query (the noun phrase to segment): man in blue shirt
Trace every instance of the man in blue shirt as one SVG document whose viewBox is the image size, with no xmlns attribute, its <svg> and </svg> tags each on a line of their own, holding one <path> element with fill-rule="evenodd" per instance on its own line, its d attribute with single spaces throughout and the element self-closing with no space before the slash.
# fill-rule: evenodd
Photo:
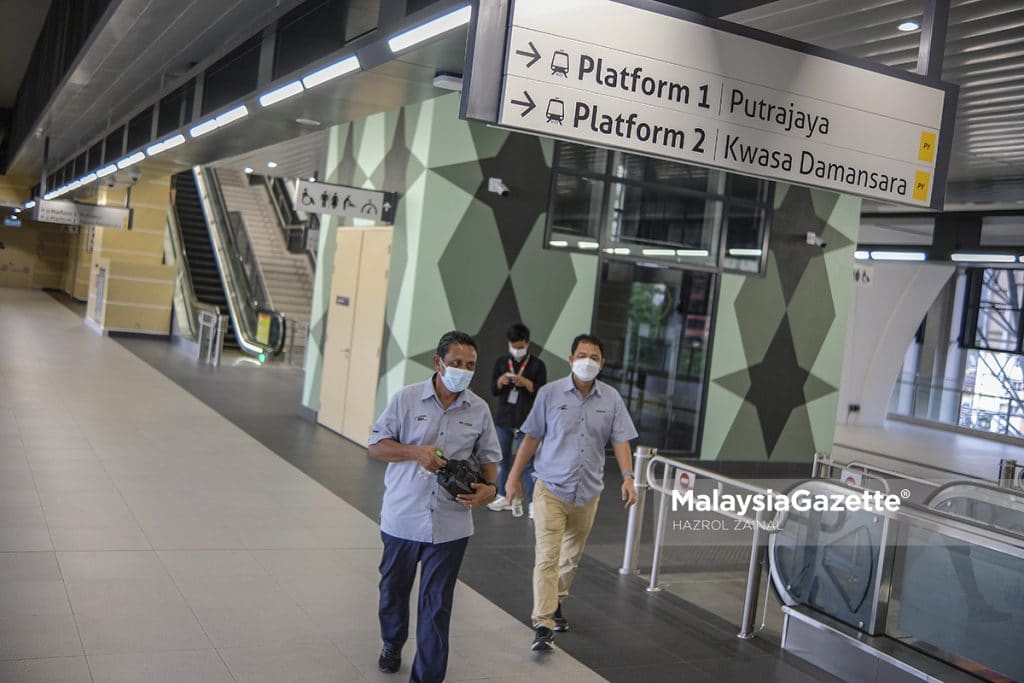
<svg viewBox="0 0 1024 683">
<path fill-rule="evenodd" d="M 452 330 L 441 337 L 433 360 L 436 372 L 430 380 L 410 385 L 398 391 L 373 427 L 369 441 L 369 456 L 388 463 L 381 514 L 381 534 L 384 545 L 381 565 L 379 616 L 383 646 L 378 663 L 380 670 L 392 674 L 401 667 L 401 648 L 408 638 L 409 602 L 417 565 L 421 565 L 417 634 L 417 650 L 410 678 L 411 683 L 440 683 L 445 678 L 449 647 L 448 637 L 454 589 L 463 556 L 473 530 L 472 511 L 485 505 L 496 496 L 496 485 L 473 483 L 474 493 L 453 497 L 437 482 L 436 472 L 445 465 L 445 460 L 476 459 L 486 482 L 495 481 L 500 452 L 488 404 L 468 389 L 477 363 L 476 343 L 470 335 Z"/>
<path fill-rule="evenodd" d="M 535 632 L 532 650 L 550 650 L 554 631 L 568 631 L 568 624 L 561 611 L 561 601 L 567 597 L 587 539 L 592 528 L 600 495 L 604 485 L 605 445 L 610 442 L 623 479 L 621 497 L 627 507 L 636 502 L 629 441 L 638 435 L 621 397 L 612 387 L 595 379 L 604 364 L 602 344 L 595 336 L 583 334 L 573 341 L 570 357 L 571 376 L 546 385 L 538 392 L 532 411 L 521 428 L 524 436 L 506 483 L 506 497 L 521 496 L 521 475 L 533 456 L 536 482 L 533 497 L 536 540 L 533 585 L 534 594 L 532 620 Z"/>
</svg>

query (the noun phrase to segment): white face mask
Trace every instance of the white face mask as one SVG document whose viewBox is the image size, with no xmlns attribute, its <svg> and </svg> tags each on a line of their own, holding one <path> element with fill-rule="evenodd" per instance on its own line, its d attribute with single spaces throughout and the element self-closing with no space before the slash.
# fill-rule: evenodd
<svg viewBox="0 0 1024 683">
<path fill-rule="evenodd" d="M 595 361 L 589 358 L 573 360 L 572 369 L 573 374 L 582 382 L 589 382 L 595 379 L 600 371 L 601 365 Z"/>
<path fill-rule="evenodd" d="M 473 371 L 450 367 L 441 362 L 445 372 L 440 376 L 446 388 L 453 393 L 460 393 L 466 390 L 469 386 L 474 375 Z"/>
<path fill-rule="evenodd" d="M 521 348 L 523 349 L 516 348 L 510 345 L 509 348 L 509 353 L 516 361 L 520 361 L 525 357 L 528 352 L 528 348 Z"/>
</svg>

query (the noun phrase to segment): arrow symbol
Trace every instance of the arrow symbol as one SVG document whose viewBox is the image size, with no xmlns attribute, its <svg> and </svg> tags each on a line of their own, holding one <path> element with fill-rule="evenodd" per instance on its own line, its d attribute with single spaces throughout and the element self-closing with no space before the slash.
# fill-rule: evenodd
<svg viewBox="0 0 1024 683">
<path fill-rule="evenodd" d="M 535 103 L 527 92 L 524 90 L 523 94 L 526 99 L 526 101 L 511 100 L 511 104 L 522 106 L 524 109 L 521 113 L 521 117 L 525 117 L 536 107 Z"/>
<path fill-rule="evenodd" d="M 390 202 L 385 201 L 383 204 L 383 208 L 385 212 L 389 211 L 390 210 L 392 206 Z"/>
<path fill-rule="evenodd" d="M 530 52 L 520 50 L 516 50 L 516 54 L 519 55 L 531 58 L 526 65 L 528 69 L 533 66 L 541 57 L 541 55 L 533 43 L 529 40 L 528 44 L 531 50 Z"/>
</svg>

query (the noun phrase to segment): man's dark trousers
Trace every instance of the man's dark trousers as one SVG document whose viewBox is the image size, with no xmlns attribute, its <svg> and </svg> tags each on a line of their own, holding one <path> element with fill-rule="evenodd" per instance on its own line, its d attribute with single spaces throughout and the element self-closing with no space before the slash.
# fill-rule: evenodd
<svg viewBox="0 0 1024 683">
<path fill-rule="evenodd" d="M 401 539 L 381 532 L 384 548 L 379 569 L 381 574 L 379 612 L 382 641 L 392 647 L 400 648 L 408 638 L 410 596 L 418 564 L 422 564 L 416 638 L 417 650 L 409 683 L 439 683 L 445 679 L 449 650 L 449 631 L 454 589 L 462 559 L 469 541 L 468 537 L 445 543 L 434 544 Z"/>
</svg>

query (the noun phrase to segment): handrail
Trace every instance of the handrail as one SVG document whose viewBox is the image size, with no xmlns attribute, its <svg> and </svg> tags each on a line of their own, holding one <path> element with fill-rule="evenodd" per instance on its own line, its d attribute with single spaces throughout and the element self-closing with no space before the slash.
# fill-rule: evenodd
<svg viewBox="0 0 1024 683">
<path fill-rule="evenodd" d="M 632 573 L 636 566 L 643 511 L 641 492 L 645 495 L 647 487 L 659 493 L 659 502 L 650 580 L 647 589 L 651 593 L 661 590 L 658 582 L 669 500 L 674 495 L 669 483 L 676 481 L 675 471 L 681 471 L 718 482 L 719 489 L 727 486 L 757 495 L 764 495 L 768 490 L 711 471 L 657 455 L 657 451 L 646 447 L 638 447 L 635 456 L 635 467 L 634 472 L 638 472 L 638 483 L 644 487 L 638 491 L 638 502 L 631 508 L 623 565 L 619 573 Z M 719 513 L 734 519 L 752 523 L 753 531 L 743 610 L 738 638 L 746 640 L 754 637 L 754 625 L 762 570 L 767 554 L 767 534 L 774 531 L 766 523 L 767 512 L 757 511 L 754 519 L 726 512 Z M 655 470 L 660 464 L 663 468 L 660 486 Z"/>
<path fill-rule="evenodd" d="M 199 301 L 195 293 L 186 255 L 184 241 L 174 205 L 170 205 L 168 209 L 167 222 L 167 239 L 165 249 L 169 246 L 171 260 L 175 263 L 178 273 L 175 283 L 176 292 L 181 294 L 182 312 L 187 329 L 182 328 L 187 334 L 187 338 L 193 341 L 198 340 L 199 330 L 199 315 L 203 310 L 216 315 L 220 314 L 219 308 L 214 305 Z M 169 256 L 165 252 L 165 259 Z M 181 319 L 178 326 L 181 327 Z"/>
<path fill-rule="evenodd" d="M 316 266 L 316 251 L 317 245 L 310 245 L 310 236 L 319 231 L 319 219 L 316 213 L 306 214 L 307 218 L 303 219 L 294 205 L 291 194 L 284 179 L 278 177 L 262 176 L 262 181 L 278 220 L 278 224 L 289 251 L 295 253 L 300 251 L 293 244 L 293 233 L 300 232 L 301 251 L 307 255 L 311 267 L 315 270 Z"/>
<path fill-rule="evenodd" d="M 888 481 L 882 475 L 914 482 L 929 486 L 937 487 L 941 483 L 889 469 L 857 461 L 852 461 L 845 463 L 836 460 L 830 455 L 816 451 L 814 458 L 813 476 L 820 478 L 831 478 L 831 471 L 836 468 L 858 470 L 865 476 L 880 481 L 886 493 L 891 491 Z M 822 467 L 827 467 L 829 476 L 818 477 Z"/>
<path fill-rule="evenodd" d="M 258 266 L 252 267 L 253 253 L 239 215 L 233 220 L 227 211 L 218 187 L 209 170 L 198 166 L 193 169 L 202 210 L 209 226 L 214 255 L 225 286 L 225 292 L 231 320 L 239 346 L 244 352 L 258 356 L 272 355 L 276 348 L 260 344 L 256 339 L 257 313 L 269 300 Z M 283 317 L 280 313 L 268 311 L 281 323 Z"/>
</svg>

